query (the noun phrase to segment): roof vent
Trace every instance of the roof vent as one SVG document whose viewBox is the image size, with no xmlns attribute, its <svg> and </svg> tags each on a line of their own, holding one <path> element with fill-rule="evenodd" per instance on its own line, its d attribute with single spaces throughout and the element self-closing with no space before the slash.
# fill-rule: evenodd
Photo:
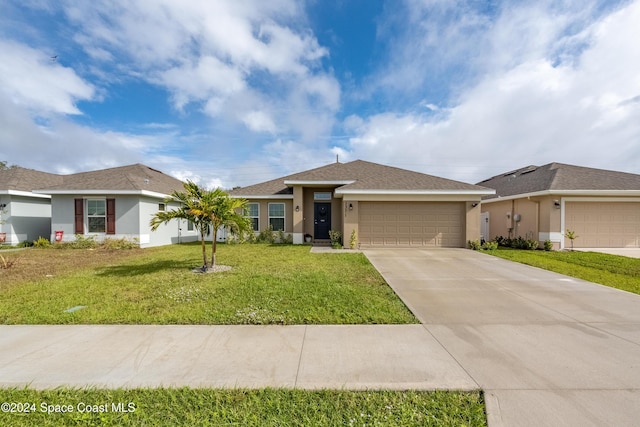
<svg viewBox="0 0 640 427">
<path fill-rule="evenodd" d="M 144 181 L 144 183 L 148 185 L 150 181 L 148 180 L 150 179 L 145 178 Z"/>
</svg>

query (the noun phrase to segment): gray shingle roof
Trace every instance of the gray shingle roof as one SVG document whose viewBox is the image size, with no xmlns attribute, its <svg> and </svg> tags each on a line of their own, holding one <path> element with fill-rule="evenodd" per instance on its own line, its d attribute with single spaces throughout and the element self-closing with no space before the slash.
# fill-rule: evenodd
<svg viewBox="0 0 640 427">
<path fill-rule="evenodd" d="M 356 160 L 348 163 L 335 163 L 257 184 L 232 190 L 230 194 L 241 196 L 265 196 L 288 195 L 292 194 L 292 189 L 284 182 L 341 182 L 340 191 L 436 191 L 451 192 L 465 191 L 474 192 L 488 190 L 479 186 L 398 168 L 360 160 Z"/>
<path fill-rule="evenodd" d="M 0 170 L 0 191 L 12 190 L 17 191 L 24 191 L 29 192 L 40 187 L 55 185 L 62 183 L 63 177 L 60 175 L 48 173 L 20 167 L 15 167 L 5 170 Z"/>
<path fill-rule="evenodd" d="M 104 191 L 123 192 L 149 191 L 169 195 L 175 190 L 180 191 L 184 190 L 182 181 L 167 175 L 157 170 L 141 164 L 125 166 L 67 175 L 62 176 L 62 182 L 52 185 L 38 187 L 39 192 L 73 193 L 75 191 L 81 191 L 86 192 L 94 190 Z"/>
<path fill-rule="evenodd" d="M 503 197 L 545 191 L 560 191 L 589 190 L 596 191 L 619 190 L 640 190 L 640 175 L 614 171 L 577 166 L 559 163 L 552 163 L 542 166 L 529 166 L 499 175 L 477 183 L 482 186 L 495 189 L 497 194 L 485 198 Z"/>
</svg>

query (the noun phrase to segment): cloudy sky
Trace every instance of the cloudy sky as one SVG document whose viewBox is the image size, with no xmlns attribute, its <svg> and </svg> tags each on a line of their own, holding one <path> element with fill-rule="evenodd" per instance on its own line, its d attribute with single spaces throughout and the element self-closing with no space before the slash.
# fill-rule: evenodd
<svg viewBox="0 0 640 427">
<path fill-rule="evenodd" d="M 640 0 L 543 0 L 532 2 L 517 0 L 266 0 L 140 0 L 134 1 L 0 0 L 0 161 L 50 172 L 69 173 L 141 162 L 183 179 L 191 178 L 209 187 L 246 185 L 333 162 L 363 159 L 472 183 L 529 164 L 557 162 L 640 173 Z"/>
</svg>

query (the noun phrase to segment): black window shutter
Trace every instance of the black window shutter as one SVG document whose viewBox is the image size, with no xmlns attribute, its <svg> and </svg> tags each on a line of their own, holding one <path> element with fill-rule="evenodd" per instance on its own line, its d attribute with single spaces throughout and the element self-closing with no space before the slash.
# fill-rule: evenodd
<svg viewBox="0 0 640 427">
<path fill-rule="evenodd" d="M 74 230 L 74 234 L 84 234 L 84 212 L 83 214 L 84 200 L 82 199 L 75 199 L 75 213 Z"/>
<path fill-rule="evenodd" d="M 116 223 L 115 218 L 116 220 L 115 209 L 115 199 L 106 199 L 106 234 L 116 234 Z"/>
</svg>

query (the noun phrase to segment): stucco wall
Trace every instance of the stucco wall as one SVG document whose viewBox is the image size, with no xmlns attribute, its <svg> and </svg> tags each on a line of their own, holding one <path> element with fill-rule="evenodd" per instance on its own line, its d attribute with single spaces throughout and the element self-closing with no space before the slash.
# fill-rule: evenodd
<svg viewBox="0 0 640 427">
<path fill-rule="evenodd" d="M 51 209 L 50 200 L 45 198 L 36 198 L 12 195 L 7 195 L 0 198 L 0 204 L 6 204 L 5 211 L 3 215 L 4 224 L 0 225 L 0 232 L 7 233 L 6 240 L 6 244 L 17 244 L 26 240 L 32 241 L 42 237 L 48 238 L 51 233 Z"/>
</svg>

